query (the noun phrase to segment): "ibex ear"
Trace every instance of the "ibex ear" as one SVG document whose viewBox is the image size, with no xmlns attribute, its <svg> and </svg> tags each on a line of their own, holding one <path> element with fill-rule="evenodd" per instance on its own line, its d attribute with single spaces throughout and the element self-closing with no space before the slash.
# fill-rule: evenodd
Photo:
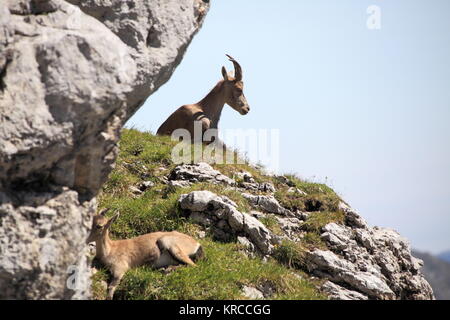
<svg viewBox="0 0 450 320">
<path fill-rule="evenodd" d="M 105 216 L 105 215 L 109 210 L 109 208 L 106 208 L 102 209 L 99 213 L 99 215 L 104 216 Z"/>
<path fill-rule="evenodd" d="M 109 228 L 113 222 L 114 223 L 116 221 L 120 214 L 118 211 L 111 219 L 109 219 L 106 225 L 106 228 Z"/>
<path fill-rule="evenodd" d="M 223 65 L 221 72 L 222 70 L 222 74 L 225 81 L 228 81 L 229 80 L 228 75 L 228 74 L 225 67 Z"/>
</svg>

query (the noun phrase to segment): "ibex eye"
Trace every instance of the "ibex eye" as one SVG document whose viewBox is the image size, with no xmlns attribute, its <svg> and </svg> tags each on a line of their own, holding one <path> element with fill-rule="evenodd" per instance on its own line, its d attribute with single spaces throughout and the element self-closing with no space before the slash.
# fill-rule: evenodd
<svg viewBox="0 0 450 320">
<path fill-rule="evenodd" d="M 97 225 L 96 228 L 99 229 L 103 228 L 103 226 L 101 225 Z"/>
</svg>

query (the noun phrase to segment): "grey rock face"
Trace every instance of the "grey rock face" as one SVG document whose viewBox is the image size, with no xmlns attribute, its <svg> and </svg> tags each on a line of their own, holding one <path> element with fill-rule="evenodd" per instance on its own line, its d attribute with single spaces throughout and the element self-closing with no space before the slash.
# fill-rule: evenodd
<svg viewBox="0 0 450 320">
<path fill-rule="evenodd" d="M 181 208 L 188 211 L 190 217 L 195 222 L 207 226 L 211 226 L 216 237 L 222 240 L 230 240 L 232 236 L 239 236 L 248 238 L 262 254 L 270 254 L 273 249 L 273 241 L 275 240 L 270 231 L 257 219 L 245 213 L 238 211 L 233 201 L 223 196 L 221 197 L 209 191 L 194 191 L 180 196 L 179 203 Z M 240 243 L 246 243 L 242 238 Z"/>
<path fill-rule="evenodd" d="M 371 228 L 357 212 L 342 202 L 339 207 L 344 213 L 344 224 L 330 223 L 324 226 L 321 231 L 321 237 L 327 245 L 328 249 L 312 249 L 306 252 L 304 264 L 311 275 L 327 280 L 320 288 L 330 299 L 351 300 L 384 299 L 434 299 L 433 293 L 431 288 L 420 272 L 422 262 L 412 256 L 407 241 L 393 230 L 375 227 Z M 273 251 L 273 246 L 286 239 L 296 242 L 300 242 L 305 233 L 303 226 L 306 216 L 291 212 L 282 206 L 273 196 L 257 195 L 246 193 L 242 194 L 252 205 L 262 211 L 252 211 L 248 214 L 239 212 L 235 203 L 225 197 L 217 195 L 209 191 L 195 191 L 181 196 L 179 200 L 181 208 L 188 211 L 190 217 L 193 221 L 211 229 L 216 238 L 223 240 L 237 240 L 250 254 L 255 250 L 265 255 L 270 255 Z M 257 219 L 270 218 L 275 220 L 281 233 L 273 234 Z M 251 181 L 249 176 L 245 175 L 244 180 Z"/>
<path fill-rule="evenodd" d="M 212 168 L 209 164 L 202 162 L 194 164 L 187 164 L 179 165 L 172 170 L 168 177 L 169 183 L 176 186 L 185 186 L 187 182 L 191 183 L 202 182 L 216 183 L 219 184 L 234 185 L 235 181 L 216 170 Z"/>
<path fill-rule="evenodd" d="M 360 293 L 355 291 L 349 290 L 334 283 L 330 281 L 326 281 L 321 287 L 321 290 L 327 294 L 330 301 L 331 300 L 368 300 L 368 297 Z"/>
<path fill-rule="evenodd" d="M 313 250 L 308 254 L 308 268 L 317 276 L 329 279 L 337 285 L 344 284 L 345 288 L 359 292 L 371 299 L 434 299 L 433 290 L 420 272 L 422 262 L 412 256 L 408 242 L 393 230 L 376 227 L 370 228 L 364 220 L 353 210 L 346 206 L 346 225 L 331 223 L 325 226 L 321 236 L 326 242 L 331 251 Z M 349 294 L 339 288 L 338 292 L 329 285 L 326 290 L 335 292 L 331 296 Z"/>
<path fill-rule="evenodd" d="M 69 296 L 75 299 L 89 297 L 90 271 L 88 258 L 89 253 L 85 243 L 90 225 L 90 217 L 95 211 L 96 204 L 95 199 L 79 203 L 77 192 L 62 187 L 62 190 L 45 193 L 22 192 L 18 196 L 30 199 L 21 206 L 14 208 L 14 202 L 3 195 L 0 211 L 0 294 L 1 298 L 32 299 L 56 299 Z"/>
<path fill-rule="evenodd" d="M 434 299 L 433 293 L 431 288 L 420 272 L 422 262 L 412 256 L 407 241 L 393 230 L 375 227 L 371 228 L 357 212 L 342 202 L 340 208 L 345 213 L 344 224 L 330 223 L 322 228 L 321 237 L 327 244 L 329 250 L 313 249 L 307 252 L 304 263 L 310 274 L 328 281 L 321 286 L 321 290 L 331 299 L 348 300 L 386 299 Z M 243 193 L 244 197 L 254 206 L 264 212 L 253 211 L 248 214 L 239 212 L 236 205 L 227 198 L 219 196 L 209 191 L 195 191 L 188 194 L 182 195 L 179 201 L 181 208 L 189 211 L 190 218 L 197 223 L 211 229 L 217 238 L 224 240 L 235 239 L 251 252 L 255 249 L 265 255 L 273 253 L 273 246 L 283 239 L 299 242 L 304 235 L 303 225 L 305 217 L 301 217 L 284 208 L 271 196 L 265 196 Z M 258 219 L 274 217 L 282 234 L 272 234 Z"/>
<path fill-rule="evenodd" d="M 394 294 L 387 284 L 378 277 L 370 272 L 358 270 L 352 263 L 345 260 L 330 251 L 325 251 L 316 249 L 310 253 L 308 258 L 309 260 L 308 268 L 318 274 L 330 279 L 335 282 L 344 283 L 355 289 L 375 298 L 386 299 L 392 299 L 396 296 Z"/>
<path fill-rule="evenodd" d="M 89 220 L 95 209 L 95 196 L 111 170 L 117 153 L 117 144 L 121 127 L 152 93 L 168 80 L 200 26 L 209 7 L 201 0 L 108 1 L 94 0 L 83 1 L 43 0 L 7 0 L 0 2 L 0 253 L 0 298 L 64 299 L 89 297 L 88 271 L 85 267 L 84 241 L 90 226 Z M 76 274 L 78 289 L 66 282 L 72 274 Z"/>
</svg>

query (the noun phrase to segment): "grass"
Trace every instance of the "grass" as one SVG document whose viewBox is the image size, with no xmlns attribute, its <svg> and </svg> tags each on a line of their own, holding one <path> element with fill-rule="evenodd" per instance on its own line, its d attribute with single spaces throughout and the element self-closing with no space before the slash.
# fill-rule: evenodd
<svg viewBox="0 0 450 320">
<path fill-rule="evenodd" d="M 270 231 L 276 235 L 283 235 L 283 232 L 280 226 L 280 225 L 275 217 L 271 215 L 269 215 L 259 219 Z"/>
<path fill-rule="evenodd" d="M 284 265 L 290 268 L 299 269 L 303 269 L 306 267 L 304 262 L 306 249 L 299 243 L 291 242 L 293 241 L 284 240 L 281 244 L 276 247 L 273 255 L 275 259 Z"/>
<path fill-rule="evenodd" d="M 294 175 L 287 175 L 290 184 L 308 194 L 286 192 L 290 188 L 274 177 L 267 176 L 250 164 L 211 164 L 215 169 L 232 178 L 238 171 L 246 171 L 251 173 L 256 182 L 269 182 L 274 184 L 277 190 L 275 196 L 281 204 L 293 210 L 310 211 L 310 218 L 302 225 L 305 233 L 300 243 L 286 241 L 276 246 L 275 255 L 264 263 L 260 258 L 250 258 L 243 254 L 241 246 L 237 243 L 222 243 L 214 241 L 209 234 L 201 240 L 207 258 L 198 262 L 198 267 L 181 267 L 168 274 L 145 266 L 128 271 L 116 292 L 115 299 L 244 299 L 241 293 L 244 285 L 256 287 L 269 286 L 273 292 L 269 299 L 326 299 L 317 289 L 317 282 L 304 273 L 303 262 L 305 249 L 316 247 L 327 248 L 320 238 L 320 229 L 329 222 L 339 222 L 343 220 L 343 213 L 338 210 L 339 197 L 326 185 L 305 181 Z M 195 236 L 202 228 L 185 217 L 178 206 L 178 200 L 181 194 L 196 190 L 209 190 L 219 195 L 227 196 L 237 204 L 240 211 L 247 212 L 251 210 L 251 206 L 238 190 L 226 186 L 207 183 L 197 183 L 185 188 L 170 187 L 160 181 L 160 177 L 168 174 L 175 165 L 171 160 L 172 148 L 177 144 L 168 137 L 162 137 L 132 129 L 124 129 L 119 146 L 120 150 L 115 168 L 111 173 L 98 198 L 100 208 L 109 207 L 112 215 L 117 209 L 122 215 L 113 225 L 111 231 L 112 238 L 120 239 L 133 237 L 151 232 L 176 230 Z M 104 281 L 108 279 L 108 272 L 103 268 L 93 276 L 92 288 L 95 299 L 105 299 Z M 260 220 L 275 234 L 283 234 L 275 217 L 269 215 Z M 156 184 L 137 197 L 130 191 L 130 187 L 149 180 Z M 237 152 L 233 151 L 234 156 L 239 156 Z"/>
<path fill-rule="evenodd" d="M 217 243 L 210 240 L 204 240 L 203 244 L 207 258 L 198 262 L 197 267 L 181 267 L 167 275 L 157 270 L 153 270 L 147 267 L 138 268 L 128 272 L 118 289 L 116 295 L 117 299 L 140 299 L 144 300 L 151 299 L 213 299 L 217 300 L 228 299 L 245 299 L 241 293 L 243 285 L 251 285 L 257 287 L 270 284 L 274 291 L 272 299 L 325 299 L 309 281 L 298 278 L 287 268 L 274 261 L 264 263 L 261 259 L 245 257 L 238 249 L 238 245 Z"/>
<path fill-rule="evenodd" d="M 275 196 L 282 205 L 292 210 L 296 210 L 312 212 L 323 211 L 331 211 L 329 212 L 339 211 L 339 203 L 342 201 L 338 195 L 330 188 L 325 184 L 310 182 L 300 178 L 295 175 L 291 174 L 286 176 L 292 186 L 300 190 L 300 191 L 289 192 L 289 186 L 275 179 L 275 185 L 277 189 Z"/>
</svg>

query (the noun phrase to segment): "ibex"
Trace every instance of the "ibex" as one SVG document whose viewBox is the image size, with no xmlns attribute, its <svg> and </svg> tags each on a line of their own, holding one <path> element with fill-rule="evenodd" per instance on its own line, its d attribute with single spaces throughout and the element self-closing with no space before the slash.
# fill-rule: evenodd
<svg viewBox="0 0 450 320">
<path fill-rule="evenodd" d="M 112 275 L 112 279 L 108 286 L 107 295 L 107 299 L 112 299 L 116 288 L 126 271 L 134 267 L 145 265 L 149 265 L 155 268 L 159 268 L 171 266 L 176 266 L 180 264 L 195 265 L 194 261 L 203 257 L 203 251 L 201 246 L 196 240 L 189 236 L 175 231 L 169 232 L 158 232 L 150 233 L 130 239 L 112 241 L 109 236 L 109 230 L 112 223 L 118 218 L 119 213 L 109 219 L 104 215 L 109 209 L 103 209 L 100 213 L 94 216 L 91 232 L 86 243 L 96 241 L 96 258 L 100 260 L 110 271 Z"/>
<path fill-rule="evenodd" d="M 242 115 L 246 115 L 250 110 L 249 106 L 243 93 L 242 69 L 238 62 L 230 56 L 226 55 L 234 64 L 235 72 L 234 78 L 226 72 L 225 67 L 222 67 L 222 72 L 223 80 L 220 80 L 212 90 L 200 101 L 194 104 L 184 105 L 179 108 L 173 113 L 168 118 L 159 128 L 157 132 L 158 135 L 171 135 L 173 131 L 180 128 L 188 130 L 193 138 L 194 136 L 194 121 L 200 121 L 203 134 L 207 129 L 218 129 L 218 125 L 224 104 L 228 104 Z"/>
</svg>

